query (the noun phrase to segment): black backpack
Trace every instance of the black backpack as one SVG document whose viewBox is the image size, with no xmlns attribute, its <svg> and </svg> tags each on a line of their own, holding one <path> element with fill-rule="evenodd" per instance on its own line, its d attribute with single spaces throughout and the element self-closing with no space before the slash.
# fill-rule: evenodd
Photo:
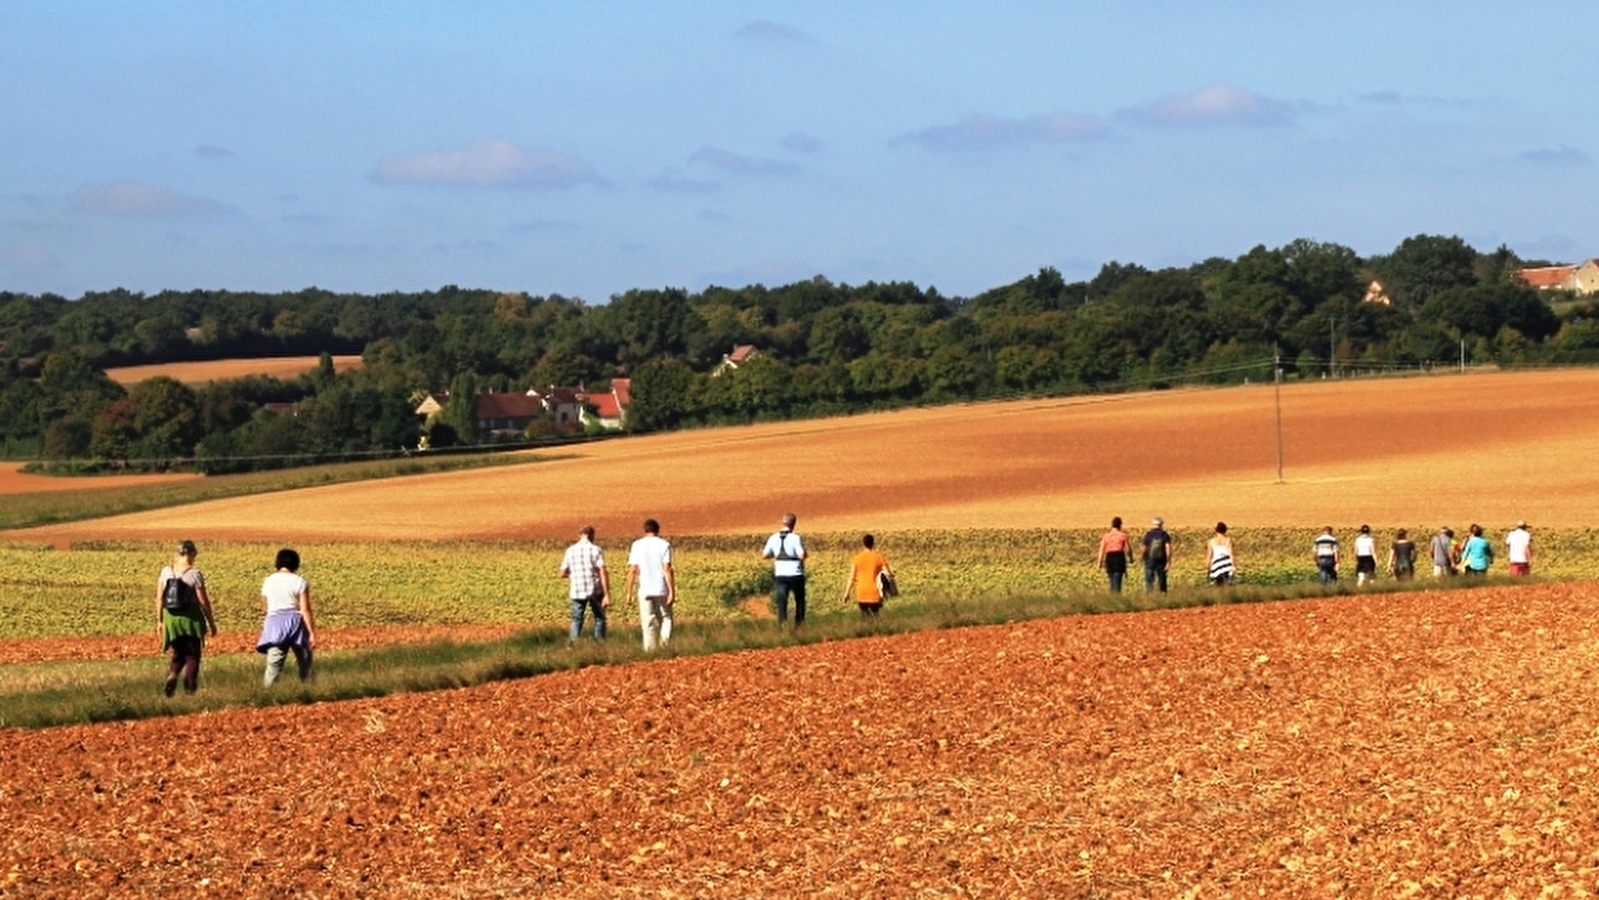
<svg viewBox="0 0 1599 900">
<path fill-rule="evenodd" d="M 1147 548 L 1147 558 L 1154 562 L 1164 562 L 1167 554 L 1167 542 L 1164 532 L 1153 533 L 1149 536 Z"/>
<path fill-rule="evenodd" d="M 163 608 L 168 611 L 180 611 L 193 608 L 197 603 L 195 588 L 175 572 L 165 583 L 163 587 L 162 602 Z"/>
</svg>

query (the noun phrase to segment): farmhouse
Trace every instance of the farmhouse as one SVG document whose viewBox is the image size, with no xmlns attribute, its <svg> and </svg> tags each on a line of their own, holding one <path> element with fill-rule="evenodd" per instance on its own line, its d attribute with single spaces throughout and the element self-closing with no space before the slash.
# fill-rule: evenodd
<svg viewBox="0 0 1599 900">
<path fill-rule="evenodd" d="M 1519 276 L 1524 283 L 1541 291 L 1555 290 L 1568 291 L 1583 295 L 1599 294 L 1599 259 L 1591 258 L 1579 264 L 1524 268 L 1519 271 Z"/>
<path fill-rule="evenodd" d="M 742 344 L 736 346 L 728 353 L 724 354 L 723 359 L 711 373 L 712 377 L 719 376 L 725 372 L 735 370 L 743 364 L 761 353 L 754 345 Z"/>
<path fill-rule="evenodd" d="M 587 393 L 582 420 L 585 425 L 594 424 L 606 430 L 619 430 L 624 427 L 626 409 L 630 402 L 630 379 L 618 378 L 612 380 L 610 391 Z"/>
<path fill-rule="evenodd" d="M 479 436 L 500 438 L 520 436 L 536 421 L 545 417 L 546 408 L 540 397 L 531 393 L 496 393 L 491 391 L 476 395 L 474 419 Z"/>
</svg>

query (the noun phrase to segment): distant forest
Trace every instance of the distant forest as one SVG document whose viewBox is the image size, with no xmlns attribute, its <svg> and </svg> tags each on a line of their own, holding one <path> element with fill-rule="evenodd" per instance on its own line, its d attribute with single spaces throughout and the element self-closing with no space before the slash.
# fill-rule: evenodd
<svg viewBox="0 0 1599 900">
<path fill-rule="evenodd" d="M 72 467 L 161 469 L 180 464 L 221 472 L 399 452 L 417 447 L 422 423 L 412 410 L 423 395 L 575 385 L 600 390 L 616 377 L 632 378 L 628 429 L 642 431 L 831 414 L 865 409 L 1011 396 L 1118 390 L 1183 382 L 1228 383 L 1271 378 L 1275 358 L 1289 377 L 1459 364 L 1531 365 L 1599 362 L 1599 305 L 1570 293 L 1539 293 L 1517 278 L 1525 262 L 1505 248 L 1481 254 L 1459 238 L 1418 234 L 1385 256 L 1362 258 L 1346 246 L 1305 240 L 1160 271 L 1111 261 L 1090 281 L 1068 282 L 1052 267 L 965 299 L 907 283 L 836 284 L 822 277 L 778 287 L 630 290 L 599 306 L 563 297 L 449 287 L 420 293 L 342 294 L 315 289 L 275 294 L 215 290 L 90 293 L 76 299 L 0 292 L 0 450 L 11 459 L 72 460 Z M 159 377 L 125 389 L 103 374 L 106 367 L 199 359 L 359 352 L 363 368 L 335 373 L 330 363 L 299 379 L 246 378 L 192 387 Z M 712 374 L 737 344 L 760 351 L 736 370 Z M 466 443 L 473 439 L 461 407 L 454 419 Z"/>
</svg>

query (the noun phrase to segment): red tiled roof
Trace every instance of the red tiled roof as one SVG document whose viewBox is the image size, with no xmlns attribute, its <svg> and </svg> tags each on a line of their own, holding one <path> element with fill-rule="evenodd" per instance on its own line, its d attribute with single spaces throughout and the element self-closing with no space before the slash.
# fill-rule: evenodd
<svg viewBox="0 0 1599 900">
<path fill-rule="evenodd" d="M 554 404 L 569 404 L 581 402 L 582 394 L 577 388 L 557 387 L 551 387 L 537 393 L 547 402 Z"/>
<path fill-rule="evenodd" d="M 727 356 L 728 361 L 738 364 L 743 362 L 749 358 L 757 349 L 754 345 L 745 344 L 743 345 L 736 345 L 732 351 Z"/>
<path fill-rule="evenodd" d="M 521 419 L 542 416 L 544 411 L 543 406 L 538 398 L 519 393 L 484 393 L 476 396 L 476 420 Z"/>
<path fill-rule="evenodd" d="M 1536 288 L 1556 288 L 1576 271 L 1576 266 L 1565 265 L 1522 269 L 1518 273 L 1521 279 L 1527 284 Z"/>
<path fill-rule="evenodd" d="M 620 406 L 624 407 L 630 404 L 630 379 L 626 378 L 616 378 L 611 381 L 611 391 L 615 396 Z"/>
<path fill-rule="evenodd" d="M 596 393 L 588 396 L 588 401 L 600 418 L 609 419 L 618 419 L 621 415 L 620 406 L 614 394 L 604 393 Z"/>
</svg>

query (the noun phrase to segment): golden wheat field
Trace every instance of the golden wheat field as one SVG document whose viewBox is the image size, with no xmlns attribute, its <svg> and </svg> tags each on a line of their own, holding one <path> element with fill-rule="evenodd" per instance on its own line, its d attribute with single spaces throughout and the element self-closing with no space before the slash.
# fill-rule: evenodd
<svg viewBox="0 0 1599 900">
<path fill-rule="evenodd" d="M 125 386 L 131 386 L 152 377 L 165 376 L 189 384 L 194 384 L 259 375 L 290 379 L 315 370 L 319 364 L 320 356 L 209 360 L 166 363 L 108 368 L 106 372 L 114 381 Z M 332 359 L 336 372 L 357 368 L 363 363 L 359 354 L 334 355 Z"/>
<path fill-rule="evenodd" d="M 1281 388 L 1282 483 L 1278 483 L 1277 396 L 1271 385 L 988 403 L 626 438 L 562 450 L 563 458 L 529 465 L 312 488 L 279 495 L 234 499 L 38 530 L 31 537 L 61 540 L 205 536 L 210 539 L 355 540 L 563 537 L 590 521 L 609 534 L 631 534 L 646 515 L 659 519 L 666 534 L 759 532 L 791 509 L 810 531 L 1095 526 L 1118 514 L 1135 524 L 1157 515 L 1186 528 L 1222 520 L 1245 526 L 1352 526 L 1367 520 L 1424 527 L 1475 520 L 1507 527 L 1521 517 L 1543 526 L 1590 526 L 1599 489 L 1599 370 L 1559 370 L 1297 383 Z"/>
</svg>

